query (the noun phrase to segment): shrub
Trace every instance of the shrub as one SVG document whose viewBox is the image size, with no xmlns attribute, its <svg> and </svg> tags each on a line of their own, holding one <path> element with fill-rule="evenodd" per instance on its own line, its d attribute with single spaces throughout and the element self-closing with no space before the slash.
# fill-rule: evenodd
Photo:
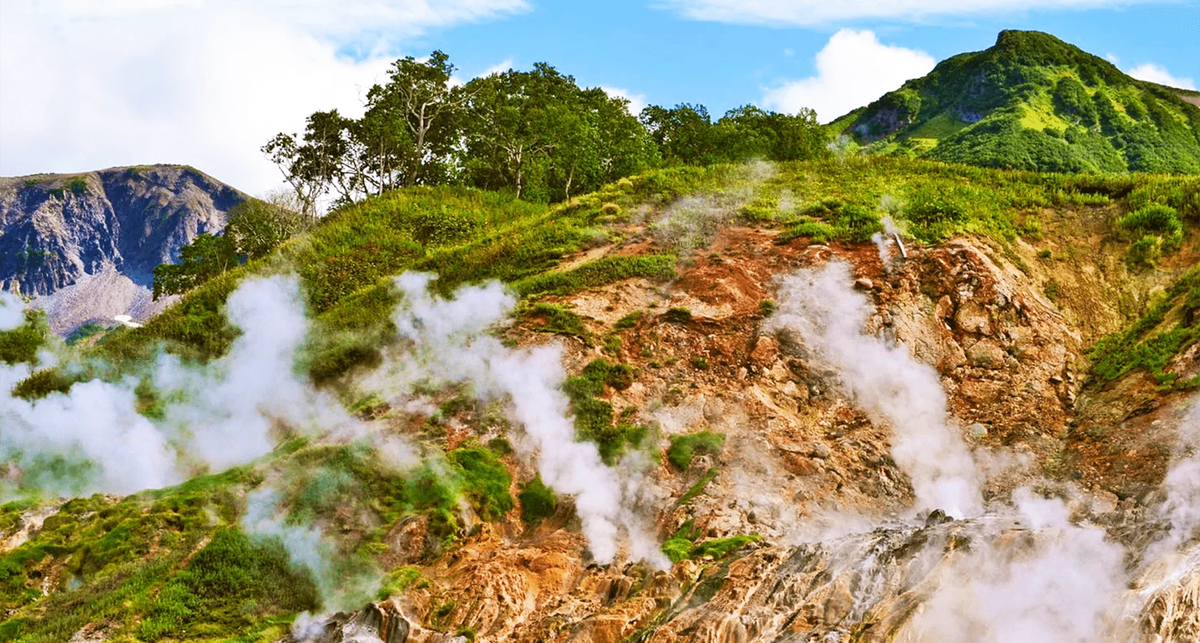
<svg viewBox="0 0 1200 643">
<path fill-rule="evenodd" d="M 1182 223 L 1175 208 L 1159 204 L 1149 204 L 1119 219 L 1116 223 L 1120 229 L 1140 234 L 1148 234 L 1152 233 L 1164 237 L 1171 237 L 1182 232 Z"/>
<path fill-rule="evenodd" d="M 527 523 L 535 523 L 553 515 L 557 508 L 557 497 L 553 490 L 542 482 L 541 477 L 537 476 L 524 485 L 518 496 L 521 506 L 521 512 L 522 520 Z"/>
<path fill-rule="evenodd" d="M 25 323 L 10 331 L 0 332 L 0 362 L 11 364 L 22 363 L 32 363 L 36 361 L 39 349 L 49 340 L 50 332 L 46 315 L 43 311 L 36 309 L 28 309 L 24 312 L 25 318 Z"/>
<path fill-rule="evenodd" d="M 720 452 L 726 436 L 721 433 L 702 431 L 695 433 L 670 437 L 670 444 L 666 453 L 668 461 L 677 469 L 683 471 L 689 467 L 693 458 L 697 454 L 703 454 L 714 455 Z"/>
<path fill-rule="evenodd" d="M 526 314 L 527 318 L 535 321 L 534 330 L 562 335 L 574 336 L 583 340 L 585 344 L 591 345 L 591 334 L 584 325 L 581 317 L 575 313 L 559 305 L 543 302 L 539 302 L 528 308 Z"/>
<path fill-rule="evenodd" d="M 484 520 L 498 520 L 513 507 L 513 500 L 509 490 L 512 480 L 507 468 L 501 463 L 495 453 L 486 449 L 458 449 L 448 454 L 447 459 L 461 469 L 462 490 Z"/>
<path fill-rule="evenodd" d="M 687 324 L 691 322 L 693 318 L 691 311 L 689 309 L 680 307 L 671 308 L 663 314 L 663 319 L 669 323 L 682 324 Z"/>
</svg>

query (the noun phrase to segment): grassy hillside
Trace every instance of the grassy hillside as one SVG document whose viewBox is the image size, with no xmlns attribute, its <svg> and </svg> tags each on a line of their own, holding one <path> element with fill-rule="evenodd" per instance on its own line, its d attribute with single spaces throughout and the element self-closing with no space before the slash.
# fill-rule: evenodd
<svg viewBox="0 0 1200 643">
<path fill-rule="evenodd" d="M 871 157 L 828 161 L 660 170 L 619 182 L 552 208 L 463 187 L 416 188 L 386 194 L 333 213 L 311 232 L 290 241 L 268 258 L 228 273 L 190 292 L 180 304 L 139 329 L 116 330 L 87 350 L 97 374 L 114 379 L 140 367 L 160 348 L 201 361 L 227 352 L 236 332 L 224 321 L 224 300 L 251 274 L 299 273 L 314 324 L 304 362 L 315 382 L 336 390 L 356 368 L 374 365 L 396 332 L 388 318 L 397 298 L 389 277 L 407 269 L 438 273 L 437 289 L 448 292 L 465 283 L 500 279 L 525 300 L 516 323 L 537 330 L 577 335 L 598 346 L 576 313 L 551 301 L 536 301 L 635 277 L 665 280 L 699 260 L 718 227 L 735 224 L 773 230 L 780 245 L 798 238 L 841 244 L 867 243 L 885 215 L 894 217 L 914 244 L 934 244 L 959 234 L 977 235 L 1020 271 L 1026 269 L 1016 248 L 1040 240 L 1044 223 L 1060 211 L 1082 209 L 1101 222 L 1117 252 L 1128 253 L 1127 271 L 1147 271 L 1160 261 L 1179 281 L 1147 309 L 1128 312 L 1146 319 L 1095 348 L 1098 384 L 1135 369 L 1153 370 L 1197 341 L 1196 274 L 1173 264 L 1177 253 L 1193 250 L 1200 216 L 1200 178 L 1159 175 L 1064 175 L 988 169 L 901 158 Z M 110 639 L 276 641 L 299 612 L 317 608 L 320 576 L 288 565 L 275 541 L 247 537 L 242 526 L 250 495 L 268 479 L 286 490 L 287 519 L 294 525 L 321 524 L 338 537 L 330 573 L 348 579 L 386 577 L 384 596 L 424 582 L 416 568 L 396 565 L 392 551 L 406 521 L 425 521 L 414 555 L 431 561 L 495 522 L 516 532 L 521 522 L 560 521 L 552 492 L 535 477 L 518 484 L 519 465 L 506 439 L 472 436 L 451 442 L 452 418 L 467 426 L 507 426 L 494 411 L 453 388 L 430 392 L 438 410 L 413 426 L 392 424 L 438 455 L 412 472 L 391 472 L 371 449 L 288 439 L 258 462 L 168 488 L 117 498 L 97 496 L 67 500 L 33 537 L 0 558 L 0 640 L 61 641 L 98 622 Z M 601 396 L 607 388 L 629 387 L 633 369 L 597 359 L 567 381 L 579 437 L 596 441 L 608 459 L 641 442 L 646 428 L 628 425 Z M 32 316 L 28 328 L 0 335 L 0 358 L 15 362 L 34 353 L 28 347 L 46 339 Z M 673 440 L 665 458 L 679 468 L 692 454 L 721 448 L 716 435 Z M 18 390 L 33 396 L 69 385 L 88 371 L 37 375 Z M 49 501 L 32 499 L 0 506 L 0 533 L 6 533 L 22 512 Z M 669 540 L 672 557 L 720 555 L 691 540 Z M 352 400 L 359 416 L 371 416 L 371 400 Z M 378 589 L 377 582 L 347 600 L 365 601 Z M 438 603 L 431 613 L 451 613 L 455 605 Z M 685 309 L 671 309 L 664 315 L 692 319 Z M 626 317 L 613 328 L 638 324 Z M 604 257 L 586 252 L 604 246 Z M 1141 242 L 1147 253 L 1131 252 Z"/>
<path fill-rule="evenodd" d="M 1062 172 L 1131 172 L 1200 173 L 1200 109 L 1186 92 L 1133 79 L 1108 62 L 1044 33 L 1004 30 L 993 47 L 980 52 L 959 54 L 940 63 L 929 75 L 912 81 L 836 123 L 876 153 L 913 156 L 991 167 Z"/>
</svg>

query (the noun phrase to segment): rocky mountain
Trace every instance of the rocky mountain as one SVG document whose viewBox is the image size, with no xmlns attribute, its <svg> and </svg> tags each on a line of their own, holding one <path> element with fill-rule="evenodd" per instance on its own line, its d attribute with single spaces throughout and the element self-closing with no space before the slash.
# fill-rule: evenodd
<svg viewBox="0 0 1200 643">
<path fill-rule="evenodd" d="M 264 260 L 217 277 L 139 329 L 120 329 L 54 366 L 34 364 L 36 334 L 0 333 L 0 419 L 0 492 L 13 500 L 0 506 L 0 639 L 19 641 L 697 642 L 804 641 L 1193 641 L 1200 635 L 1200 518 L 1200 464 L 1200 178 L 1161 175 L 1077 176 L 1009 172 L 907 159 L 856 156 L 825 161 L 655 170 L 552 207 L 457 187 L 402 189 L 338 210 Z"/>
<path fill-rule="evenodd" d="M 158 165 L 116 168 L 75 175 L 39 175 L 0 179 L 0 288 L 36 298 L 49 311 L 54 330 L 65 333 L 90 320 L 110 320 L 115 315 L 127 314 L 143 320 L 160 307 L 152 305 L 148 296 L 155 266 L 178 260 L 180 248 L 199 234 L 223 230 L 226 212 L 245 198 L 240 192 L 192 168 L 183 166 Z"/>
<path fill-rule="evenodd" d="M 980 52 L 964 53 L 942 61 L 929 75 L 915 80 L 835 122 L 833 126 L 876 153 L 912 156 L 991 167 L 1064 172 L 1122 172 L 1126 171 L 1200 173 L 1200 113 L 1195 93 L 1136 80 L 1106 61 L 1045 33 L 1026 31 L 1002 31 L 993 47 Z"/>
</svg>

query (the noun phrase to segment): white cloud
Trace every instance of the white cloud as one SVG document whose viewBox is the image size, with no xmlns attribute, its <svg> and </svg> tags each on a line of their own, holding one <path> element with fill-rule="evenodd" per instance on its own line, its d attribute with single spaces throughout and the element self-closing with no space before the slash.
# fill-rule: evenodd
<svg viewBox="0 0 1200 643">
<path fill-rule="evenodd" d="M 118 165 L 158 163 L 187 163 L 250 193 L 261 193 L 279 184 L 279 174 L 258 150 L 275 132 L 301 130 L 306 116 L 317 109 L 335 109 L 357 115 L 367 88 L 382 79 L 399 42 L 433 28 L 494 18 L 529 8 L 525 0 L 348 0 L 332 3 L 315 0 L 266 0 L 246 3 L 233 0 L 118 0 L 101 3 L 88 0 L 5 0 L 0 34 L 0 175 L 83 171 Z"/>
<path fill-rule="evenodd" d="M 1031 10 L 1068 10 L 1133 4 L 1158 0 L 840 0 L 836 2 L 825 0 L 664 0 L 664 5 L 672 8 L 685 17 L 696 20 L 743 24 L 808 26 L 828 24 L 852 19 L 893 19 L 908 22 L 944 15 L 999 14 Z"/>
<path fill-rule="evenodd" d="M 925 52 L 882 44 L 873 32 L 842 29 L 833 35 L 827 44 L 816 56 L 817 75 L 764 90 L 763 102 L 766 107 L 779 111 L 793 113 L 804 107 L 815 109 L 821 122 L 828 122 L 858 107 L 866 105 L 889 91 L 897 89 L 907 80 L 925 75 L 935 67 L 935 60 Z"/>
<path fill-rule="evenodd" d="M 1177 88 L 1193 90 L 1197 89 L 1194 79 L 1187 77 L 1177 77 L 1172 75 L 1162 66 L 1152 63 L 1145 63 L 1127 71 L 1128 75 L 1138 79 Z"/>
<path fill-rule="evenodd" d="M 601 86 L 601 89 L 611 96 L 616 97 L 623 98 L 629 101 L 627 108 L 630 113 L 636 116 L 647 106 L 647 100 L 645 94 L 635 94 L 626 89 L 606 86 Z"/>
</svg>

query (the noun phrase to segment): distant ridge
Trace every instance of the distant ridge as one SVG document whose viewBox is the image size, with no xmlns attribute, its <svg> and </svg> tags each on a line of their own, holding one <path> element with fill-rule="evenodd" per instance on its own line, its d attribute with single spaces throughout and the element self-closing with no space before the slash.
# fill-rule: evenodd
<svg viewBox="0 0 1200 643">
<path fill-rule="evenodd" d="M 1143 172 L 1200 173 L 1200 94 L 1133 79 L 1111 63 L 1045 33 L 1030 31 L 1001 31 L 994 46 L 984 51 L 957 55 L 939 63 L 932 72 L 835 121 L 835 130 L 850 136 L 873 153 L 913 156 L 991 167 L 1064 172 Z"/>
<path fill-rule="evenodd" d="M 154 312 L 148 296 L 155 266 L 178 259 L 180 247 L 191 242 L 200 233 L 217 233 L 224 228 L 227 211 L 247 198 L 241 192 L 193 168 L 174 164 L 114 168 L 78 174 L 42 174 L 0 179 L 0 288 L 39 298 L 39 304 L 51 312 L 51 324 L 57 332 L 68 332 L 78 325 L 94 319 L 109 322 L 114 315 L 127 314 L 139 320 Z M 54 299 L 54 294 L 64 290 L 70 295 Z"/>
</svg>

